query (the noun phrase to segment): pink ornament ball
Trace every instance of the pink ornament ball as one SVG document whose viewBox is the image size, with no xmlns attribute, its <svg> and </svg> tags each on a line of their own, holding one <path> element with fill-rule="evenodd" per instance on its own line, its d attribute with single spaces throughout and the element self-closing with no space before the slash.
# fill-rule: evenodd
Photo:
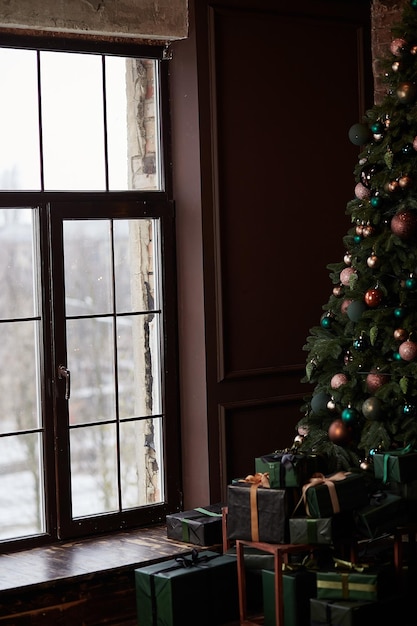
<svg viewBox="0 0 417 626">
<path fill-rule="evenodd" d="M 413 148 L 416 152 L 417 150 L 417 136 L 416 136 L 413 141 Z"/>
<path fill-rule="evenodd" d="M 343 269 L 340 274 L 340 281 L 342 285 L 349 286 L 349 283 L 351 275 L 355 273 L 355 272 L 354 268 L 350 267 L 346 267 L 348 268 Z"/>
<path fill-rule="evenodd" d="M 402 359 L 406 361 L 412 361 L 417 355 L 417 343 L 407 340 L 400 345 L 398 351 Z"/>
<path fill-rule="evenodd" d="M 388 382 L 389 378 L 386 374 L 382 374 L 377 372 L 370 372 L 366 378 L 366 383 L 367 389 L 370 393 L 374 393 L 386 383 Z"/>
<path fill-rule="evenodd" d="M 346 314 L 349 306 L 353 301 L 352 299 L 344 299 L 341 305 L 341 312 L 342 314 Z"/>
<path fill-rule="evenodd" d="M 405 39 L 401 38 L 396 38 L 394 39 L 393 39 L 390 45 L 390 50 L 393 55 L 398 57 L 402 56 L 402 52 L 403 50 L 407 45 L 407 43 Z"/>
<path fill-rule="evenodd" d="M 371 194 L 370 190 L 363 185 L 362 183 L 358 183 L 355 187 L 355 194 L 356 198 L 360 200 L 364 200 L 369 198 Z"/>
<path fill-rule="evenodd" d="M 337 389 L 342 386 L 348 382 L 348 378 L 345 374 L 341 373 L 338 373 L 333 376 L 330 382 L 330 385 L 332 389 Z"/>
</svg>

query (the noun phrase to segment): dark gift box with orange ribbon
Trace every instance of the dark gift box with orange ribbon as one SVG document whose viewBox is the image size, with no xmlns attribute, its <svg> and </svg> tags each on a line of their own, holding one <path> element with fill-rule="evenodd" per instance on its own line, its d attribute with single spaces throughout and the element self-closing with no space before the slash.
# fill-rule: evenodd
<svg viewBox="0 0 417 626">
<path fill-rule="evenodd" d="M 192 510 L 170 514 L 166 516 L 167 536 L 168 538 L 201 546 L 212 546 L 222 543 L 222 508 L 224 504 L 219 503 L 202 507 L 198 507 Z"/>
<path fill-rule="evenodd" d="M 288 515 L 287 492 L 283 489 L 272 489 L 259 483 L 242 480 L 228 486 L 228 512 L 227 535 L 230 540 L 238 539 L 271 543 L 286 543 L 288 539 Z"/>
<path fill-rule="evenodd" d="M 328 476 L 317 474 L 313 475 L 308 483 L 304 485 L 302 489 L 304 502 L 306 513 L 309 517 L 318 518 L 324 518 L 329 517 L 340 512 L 351 511 L 365 506 L 368 502 L 368 491 L 367 484 L 363 476 L 358 473 L 341 472 Z"/>
</svg>

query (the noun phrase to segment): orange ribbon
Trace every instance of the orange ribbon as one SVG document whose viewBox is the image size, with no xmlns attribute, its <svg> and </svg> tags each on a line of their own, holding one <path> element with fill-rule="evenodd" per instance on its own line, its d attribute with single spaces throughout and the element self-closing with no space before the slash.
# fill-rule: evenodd
<svg viewBox="0 0 417 626">
<path fill-rule="evenodd" d="M 345 479 L 351 472 L 339 472 L 327 477 L 320 473 L 316 473 L 312 475 L 309 482 L 302 487 L 302 498 L 304 501 L 307 516 L 310 516 L 306 495 L 307 490 L 311 487 L 313 487 L 324 484 L 328 487 L 333 513 L 335 514 L 340 512 L 340 506 L 335 486 L 335 482 Z"/>
<path fill-rule="evenodd" d="M 246 482 L 251 484 L 250 491 L 250 500 L 251 522 L 251 533 L 252 541 L 259 542 L 259 526 L 258 517 L 257 494 L 258 487 L 270 488 L 269 473 L 261 473 L 259 472 L 254 475 L 249 475 L 240 482 Z"/>
</svg>

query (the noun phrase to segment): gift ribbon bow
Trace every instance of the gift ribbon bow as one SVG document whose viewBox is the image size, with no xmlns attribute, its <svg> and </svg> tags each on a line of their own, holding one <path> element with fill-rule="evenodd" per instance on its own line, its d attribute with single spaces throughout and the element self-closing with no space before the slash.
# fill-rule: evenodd
<svg viewBox="0 0 417 626">
<path fill-rule="evenodd" d="M 383 482 L 385 485 L 388 481 L 388 472 L 389 460 L 391 456 L 400 456 L 405 455 L 413 451 L 411 444 L 408 444 L 406 447 L 393 451 L 384 454 L 383 461 Z"/>
<path fill-rule="evenodd" d="M 352 571 L 354 571 L 358 573 L 363 573 L 365 569 L 370 566 L 367 564 L 357 564 L 347 561 L 336 558 L 334 558 L 333 560 L 336 569 L 342 569 Z"/>
<path fill-rule="evenodd" d="M 250 491 L 250 500 L 251 522 L 251 533 L 252 541 L 257 542 L 259 541 L 259 527 L 258 518 L 257 495 L 257 491 L 258 487 L 270 488 L 269 477 L 269 473 L 264 473 L 258 472 L 254 475 L 248 475 L 243 481 L 251 484 Z"/>
<path fill-rule="evenodd" d="M 339 472 L 327 477 L 320 473 L 316 473 L 312 475 L 308 483 L 302 487 L 302 495 L 300 501 L 304 500 L 305 507 L 307 516 L 310 516 L 306 495 L 309 488 L 321 485 L 326 485 L 328 489 L 333 512 L 335 514 L 340 512 L 340 506 L 335 485 L 334 483 L 338 481 L 343 480 L 351 473 L 348 472 Z M 298 503 L 296 508 L 298 508 Z"/>
</svg>

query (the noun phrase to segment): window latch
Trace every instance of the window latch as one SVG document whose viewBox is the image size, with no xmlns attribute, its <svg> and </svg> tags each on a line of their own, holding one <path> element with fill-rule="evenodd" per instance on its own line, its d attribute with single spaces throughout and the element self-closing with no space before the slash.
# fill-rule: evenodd
<svg viewBox="0 0 417 626">
<path fill-rule="evenodd" d="M 59 365 L 58 368 L 58 378 L 61 379 L 65 379 L 65 400 L 69 400 L 70 398 L 70 370 L 66 367 L 63 365 Z"/>
</svg>

